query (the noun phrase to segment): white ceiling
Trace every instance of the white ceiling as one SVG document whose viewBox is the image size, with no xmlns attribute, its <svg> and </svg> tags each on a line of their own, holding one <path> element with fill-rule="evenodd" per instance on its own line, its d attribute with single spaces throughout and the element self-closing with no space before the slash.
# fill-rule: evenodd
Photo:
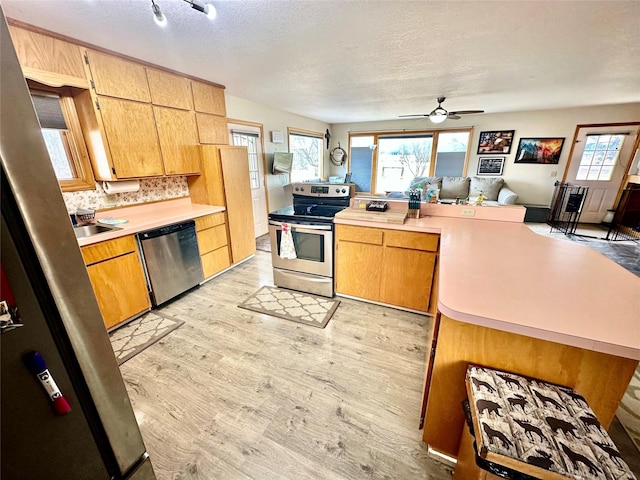
<svg viewBox="0 0 640 480">
<path fill-rule="evenodd" d="M 228 94 L 329 123 L 340 123 L 394 119 L 403 114 L 427 113 L 435 107 L 438 95 L 448 97 L 443 106 L 449 110 L 483 109 L 488 113 L 640 102 L 640 1 L 494 1 L 270 0 L 211 0 L 219 15 L 213 22 L 181 0 L 157 0 L 169 22 L 164 29 L 154 24 L 150 0 L 0 0 L 6 16 L 140 59 L 227 86 Z"/>
</svg>

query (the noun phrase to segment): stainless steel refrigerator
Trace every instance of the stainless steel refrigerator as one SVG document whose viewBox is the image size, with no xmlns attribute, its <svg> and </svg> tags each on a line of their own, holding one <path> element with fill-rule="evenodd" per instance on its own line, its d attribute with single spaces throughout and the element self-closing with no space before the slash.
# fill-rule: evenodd
<svg viewBox="0 0 640 480">
<path fill-rule="evenodd" d="M 1 401 L 1 478 L 9 480 L 63 479 L 68 480 L 130 479 L 143 480 L 155 478 L 90 282 L 40 130 L 28 90 L 13 47 L 3 12 L 0 7 L 0 90 L 1 234 L 2 298 L 11 309 L 17 308 L 14 324 L 0 335 Z M 28 368 L 28 354 L 39 352 L 71 410 L 63 415 L 65 409 L 55 411 L 52 400 L 57 394 L 48 393 Z"/>
</svg>

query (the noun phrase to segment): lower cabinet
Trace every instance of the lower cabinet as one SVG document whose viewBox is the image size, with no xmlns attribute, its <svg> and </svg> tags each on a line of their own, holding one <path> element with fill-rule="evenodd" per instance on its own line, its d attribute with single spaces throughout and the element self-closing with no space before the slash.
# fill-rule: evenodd
<svg viewBox="0 0 640 480">
<path fill-rule="evenodd" d="M 208 215 L 201 217 L 195 219 L 198 243 L 203 270 L 205 279 L 210 277 L 230 266 L 230 260 L 227 235 L 224 212 Z"/>
<path fill-rule="evenodd" d="M 135 237 L 132 235 L 87 246 L 81 248 L 82 253 L 103 318 L 107 330 L 151 308 L 145 276 L 136 245 Z"/>
<path fill-rule="evenodd" d="M 439 235 L 435 234 L 345 225 L 336 225 L 336 247 L 335 288 L 338 293 L 425 312 L 429 311 L 430 302 L 439 244 Z"/>
</svg>

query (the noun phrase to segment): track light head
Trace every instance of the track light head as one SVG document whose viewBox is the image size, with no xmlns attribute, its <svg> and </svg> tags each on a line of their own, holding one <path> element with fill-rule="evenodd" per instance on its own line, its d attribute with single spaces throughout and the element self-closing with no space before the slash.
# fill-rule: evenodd
<svg viewBox="0 0 640 480">
<path fill-rule="evenodd" d="M 190 4 L 192 8 L 205 14 L 208 18 L 213 19 L 215 18 L 217 13 L 215 7 L 211 4 L 207 3 L 207 5 L 200 0 L 183 0 Z"/>
<path fill-rule="evenodd" d="M 154 17 L 154 21 L 160 26 L 163 27 L 167 25 L 167 20 L 163 13 L 162 12 L 160 6 L 156 4 L 154 0 L 152 0 L 152 9 Z"/>
</svg>

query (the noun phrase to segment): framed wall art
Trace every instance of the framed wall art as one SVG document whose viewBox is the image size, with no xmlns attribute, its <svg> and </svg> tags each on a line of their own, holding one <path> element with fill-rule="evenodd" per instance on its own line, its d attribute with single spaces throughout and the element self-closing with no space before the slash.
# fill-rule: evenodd
<svg viewBox="0 0 640 480">
<path fill-rule="evenodd" d="M 509 154 L 511 150 L 515 130 L 509 130 L 505 131 L 484 131 L 480 133 L 478 148 L 477 154 Z"/>
<path fill-rule="evenodd" d="M 565 138 L 521 138 L 518 147 L 516 154 L 515 163 L 553 164 L 558 164 L 563 146 Z"/>
<path fill-rule="evenodd" d="M 481 157 L 479 158 L 477 174 L 480 175 L 485 175 L 498 176 L 502 175 L 504 165 L 505 157 Z"/>
</svg>

